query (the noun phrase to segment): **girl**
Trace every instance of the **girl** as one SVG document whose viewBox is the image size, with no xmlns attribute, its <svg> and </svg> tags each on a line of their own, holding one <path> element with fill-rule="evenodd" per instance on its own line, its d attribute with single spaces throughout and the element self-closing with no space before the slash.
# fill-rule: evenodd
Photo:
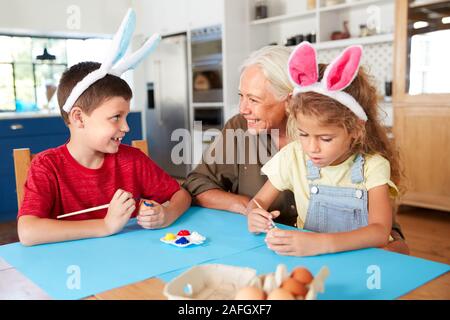
<svg viewBox="0 0 450 320">
<path fill-rule="evenodd" d="M 359 46 L 349 47 L 319 75 L 315 50 L 309 43 L 303 42 L 294 49 L 289 60 L 289 75 L 295 86 L 289 105 L 288 134 L 297 138 L 281 150 L 261 169 L 268 177 L 268 181 L 255 196 L 248 209 L 248 229 L 252 233 L 267 232 L 266 241 L 269 248 L 280 254 L 286 255 L 305 256 L 382 246 L 389 242 L 392 223 L 392 212 L 391 199 L 397 195 L 400 175 L 398 162 L 383 128 L 378 121 L 376 89 L 370 85 L 367 74 L 358 68 L 363 49 Z M 314 232 L 303 232 L 270 228 L 272 221 L 279 213 L 265 211 L 282 190 L 293 190 L 298 213 L 297 227 Z"/>
</svg>

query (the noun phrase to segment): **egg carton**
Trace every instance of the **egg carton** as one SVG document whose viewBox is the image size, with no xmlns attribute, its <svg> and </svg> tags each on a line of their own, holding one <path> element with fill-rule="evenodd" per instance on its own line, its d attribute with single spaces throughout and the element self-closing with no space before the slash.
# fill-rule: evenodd
<svg viewBox="0 0 450 320">
<path fill-rule="evenodd" d="M 173 279 L 165 285 L 163 292 L 166 297 L 170 300 L 233 300 L 238 290 L 243 287 L 251 284 L 257 276 L 256 270 L 249 268 L 244 268 L 220 264 L 203 265 L 195 266 Z"/>
<path fill-rule="evenodd" d="M 205 265 L 195 266 L 173 279 L 165 285 L 163 292 L 166 297 L 170 300 L 233 300 L 240 289 L 249 286 L 257 287 L 264 290 L 267 295 L 276 288 L 280 287 L 282 283 L 289 275 L 286 266 L 282 264 L 278 265 L 275 272 L 258 276 L 256 270 L 249 268 L 238 267 L 220 264 L 211 264 Z M 308 292 L 304 300 L 316 300 L 318 293 L 323 293 L 325 289 L 325 281 L 329 274 L 329 269 L 323 266 L 308 286 Z"/>
</svg>

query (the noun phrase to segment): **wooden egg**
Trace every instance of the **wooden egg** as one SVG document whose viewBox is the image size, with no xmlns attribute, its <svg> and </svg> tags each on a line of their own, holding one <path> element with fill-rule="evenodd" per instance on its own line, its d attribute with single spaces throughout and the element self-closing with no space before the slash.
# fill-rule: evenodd
<svg viewBox="0 0 450 320">
<path fill-rule="evenodd" d="M 292 271 L 291 276 L 294 279 L 306 285 L 307 284 L 311 283 L 313 279 L 313 276 L 309 270 L 305 268 L 301 267 L 297 267 Z"/>
<path fill-rule="evenodd" d="M 292 278 L 288 278 L 283 281 L 281 288 L 286 290 L 296 297 L 299 296 L 303 297 L 307 295 L 308 290 L 306 286 L 302 283 Z"/>
</svg>

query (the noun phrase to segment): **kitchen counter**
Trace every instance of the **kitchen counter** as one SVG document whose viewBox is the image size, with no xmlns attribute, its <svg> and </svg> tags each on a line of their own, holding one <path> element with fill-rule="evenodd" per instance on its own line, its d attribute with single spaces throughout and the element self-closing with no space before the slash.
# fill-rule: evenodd
<svg viewBox="0 0 450 320">
<path fill-rule="evenodd" d="M 46 110 L 42 110 L 44 111 L 26 112 L 0 112 L 0 120 L 5 119 L 15 119 L 32 118 L 53 117 L 60 117 L 60 113 L 59 110 L 52 111 L 50 112 Z"/>
<path fill-rule="evenodd" d="M 60 117 L 60 111 L 58 110 L 50 111 L 50 112 L 46 110 L 41 110 L 43 111 L 27 112 L 0 112 L 0 120 L 7 119 L 20 119 L 33 118 L 54 117 Z M 141 112 L 141 110 L 131 110 L 130 113 L 137 112 Z"/>
</svg>

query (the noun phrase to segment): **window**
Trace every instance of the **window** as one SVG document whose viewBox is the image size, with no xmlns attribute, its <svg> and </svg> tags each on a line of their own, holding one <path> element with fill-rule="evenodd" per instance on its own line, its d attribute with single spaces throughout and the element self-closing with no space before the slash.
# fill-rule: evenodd
<svg viewBox="0 0 450 320">
<path fill-rule="evenodd" d="M 36 111 L 44 109 L 57 109 L 56 90 L 60 78 L 66 68 L 81 61 L 101 61 L 110 43 L 110 39 L 67 39 L 0 35 L 0 83 L 0 111 Z M 43 54 L 45 48 L 49 54 L 54 56 L 54 60 L 43 60 L 36 57 Z"/>
</svg>

